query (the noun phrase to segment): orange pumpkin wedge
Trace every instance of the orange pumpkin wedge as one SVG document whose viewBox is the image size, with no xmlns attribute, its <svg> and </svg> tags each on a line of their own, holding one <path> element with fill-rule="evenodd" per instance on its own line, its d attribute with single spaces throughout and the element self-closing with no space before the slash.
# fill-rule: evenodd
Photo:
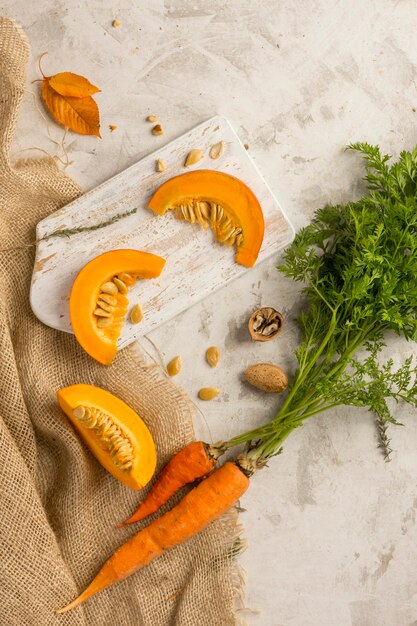
<svg viewBox="0 0 417 626">
<path fill-rule="evenodd" d="M 129 487 L 135 490 L 139 490 L 151 480 L 156 468 L 156 449 L 151 433 L 138 414 L 123 401 L 109 392 L 101 388 L 86 384 L 77 384 L 58 390 L 57 397 L 59 405 L 87 446 L 100 463 L 116 478 Z"/>
<path fill-rule="evenodd" d="M 163 215 L 169 210 L 173 210 L 177 218 L 193 223 L 198 223 L 205 229 L 208 223 L 212 228 L 218 242 L 231 246 L 236 245 L 236 262 L 249 268 L 255 264 L 264 237 L 264 220 L 261 207 L 256 197 L 246 184 L 234 177 L 223 172 L 208 170 L 196 170 L 171 178 L 160 186 L 149 201 L 148 207 L 158 215 Z"/>
<path fill-rule="evenodd" d="M 83 267 L 77 276 L 73 284 L 70 296 L 69 305 L 71 324 L 76 338 L 85 351 L 96 360 L 105 365 L 110 364 L 114 358 L 117 351 L 117 341 L 123 325 L 128 306 L 128 300 L 126 296 L 129 287 L 135 283 L 137 278 L 154 278 L 159 276 L 165 264 L 165 260 L 156 255 L 136 250 L 127 249 L 109 251 L 93 259 Z"/>
</svg>

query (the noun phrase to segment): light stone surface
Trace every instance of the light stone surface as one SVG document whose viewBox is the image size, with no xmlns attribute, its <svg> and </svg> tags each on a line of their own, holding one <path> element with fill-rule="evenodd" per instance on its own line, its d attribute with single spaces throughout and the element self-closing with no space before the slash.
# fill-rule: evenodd
<svg viewBox="0 0 417 626">
<path fill-rule="evenodd" d="M 85 75 L 103 90 L 97 97 L 101 112 L 103 140 L 69 134 L 65 143 L 72 165 L 67 171 L 88 190 L 169 140 L 218 112 L 229 118 L 297 228 L 308 221 L 314 209 L 329 201 L 344 201 L 362 192 L 360 158 L 343 150 L 346 144 L 359 139 L 377 143 L 393 154 L 417 144 L 416 37 L 416 5 L 409 0 L 269 0 L 149 0 L 138 3 L 89 0 L 83 2 L 8 0 L 1 2 L 0 12 L 22 22 L 34 51 L 28 70 L 28 90 L 38 91 L 36 59 L 45 50 L 44 73 L 70 70 Z M 378 451 L 372 416 L 363 410 L 343 409 L 312 420 L 289 439 L 283 454 L 257 475 L 241 504 L 247 511 L 241 516 L 249 546 L 242 560 L 248 577 L 246 605 L 252 610 L 241 614 L 251 626 L 417 626 L 417 569 L 415 565 L 417 494 L 417 411 L 399 409 L 398 416 L 405 426 L 390 430 L 395 451 L 391 464 L 384 464 Z M 204 436 L 227 437 L 273 416 L 281 400 L 251 391 L 240 381 L 240 372 L 253 361 L 272 360 L 293 371 L 297 332 L 293 319 L 300 301 L 299 290 L 275 271 L 276 259 L 266 263 L 154 332 L 151 339 L 163 349 L 167 360 L 180 353 L 185 364 L 178 380 L 206 414 L 196 425 Z M 45 122 L 28 92 L 14 143 L 15 157 L 36 154 L 18 152 L 32 145 L 54 153 L 64 133 L 50 121 Z M 248 314 L 261 303 L 287 312 L 288 322 L 278 341 L 263 345 L 250 344 L 244 327 Z M 209 385 L 224 389 L 222 397 L 205 405 L 195 398 L 198 388 Z M 213 343 L 222 349 L 222 361 L 215 371 L 204 363 L 204 350 Z M 150 113 L 159 115 L 166 134 L 154 138 L 144 118 Z M 389 351 L 398 358 L 413 352 L 414 346 L 392 338 Z M 122 23 L 117 30 L 110 25 L 115 17 Z M 114 133 L 108 132 L 108 123 L 118 126 Z"/>
</svg>

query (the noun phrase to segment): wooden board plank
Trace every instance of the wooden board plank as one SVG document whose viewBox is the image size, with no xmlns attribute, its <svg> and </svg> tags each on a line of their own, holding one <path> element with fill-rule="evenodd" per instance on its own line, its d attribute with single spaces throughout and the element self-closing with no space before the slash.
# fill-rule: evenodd
<svg viewBox="0 0 417 626">
<path fill-rule="evenodd" d="M 89 260 L 110 249 L 135 248 L 155 253 L 167 259 L 164 271 L 157 280 L 140 280 L 129 292 L 130 303 L 141 302 L 145 319 L 138 325 L 124 324 L 118 347 L 123 347 L 155 328 L 230 281 L 250 270 L 234 263 L 234 249 L 217 244 L 212 233 L 178 220 L 171 214 L 161 217 L 155 216 L 147 207 L 147 201 L 158 186 L 167 179 L 186 171 L 184 159 L 191 148 L 201 148 L 207 157 L 193 167 L 223 171 L 236 176 L 249 185 L 260 201 L 265 217 L 265 236 L 258 263 L 267 258 L 292 240 L 293 230 L 281 207 L 227 120 L 221 116 L 216 116 L 150 155 L 40 222 L 37 228 L 37 239 L 58 229 L 92 225 L 106 220 L 117 214 L 137 208 L 136 213 L 102 229 L 82 233 L 66 238 L 53 238 L 38 244 L 30 294 L 31 306 L 36 316 L 45 324 L 66 332 L 71 332 L 68 308 L 69 295 L 73 281 L 78 272 Z M 226 145 L 224 154 L 218 161 L 208 158 L 210 146 L 223 139 Z M 167 163 L 167 169 L 162 173 L 155 172 L 155 162 L 158 157 Z"/>
</svg>

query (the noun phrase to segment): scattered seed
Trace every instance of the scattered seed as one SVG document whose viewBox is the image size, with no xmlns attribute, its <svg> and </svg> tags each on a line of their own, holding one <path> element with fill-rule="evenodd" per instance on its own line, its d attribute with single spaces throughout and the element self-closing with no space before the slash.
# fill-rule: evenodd
<svg viewBox="0 0 417 626">
<path fill-rule="evenodd" d="M 109 126 L 110 132 L 114 132 L 117 128 L 117 126 L 112 124 L 109 124 Z"/>
<path fill-rule="evenodd" d="M 216 367 L 219 361 L 220 357 L 220 353 L 219 349 L 215 346 L 212 346 L 207 349 L 206 354 L 206 359 L 210 366 L 212 367 Z"/>
<path fill-rule="evenodd" d="M 205 387 L 200 389 L 198 393 L 198 397 L 202 400 L 207 401 L 209 401 L 217 397 L 221 392 L 219 389 L 211 387 Z"/>
<path fill-rule="evenodd" d="M 162 172 L 166 170 L 166 165 L 163 159 L 157 159 L 156 162 L 156 171 L 158 172 Z"/>
<path fill-rule="evenodd" d="M 128 293 L 128 289 L 126 285 L 123 281 L 116 277 L 114 277 L 113 280 L 113 282 L 117 288 L 119 292 L 123 294 L 127 294 Z"/>
<path fill-rule="evenodd" d="M 249 146 L 246 142 L 244 145 L 245 150 L 249 150 Z"/>
<path fill-rule="evenodd" d="M 114 19 L 112 22 L 112 26 L 115 28 L 119 27 L 121 26 L 121 22 L 117 19 Z"/>
<path fill-rule="evenodd" d="M 158 116 L 154 115 L 149 115 L 148 117 L 147 115 L 146 121 L 153 123 L 157 121 L 158 120 Z"/>
<path fill-rule="evenodd" d="M 105 282 L 100 288 L 101 291 L 108 294 L 113 295 L 117 295 L 118 291 L 118 289 L 116 285 L 112 282 Z"/>
<path fill-rule="evenodd" d="M 182 367 L 182 360 L 180 355 L 175 357 L 168 363 L 167 368 L 167 372 L 170 377 L 176 376 L 180 371 Z"/>
<path fill-rule="evenodd" d="M 223 155 L 225 147 L 225 143 L 223 140 L 213 145 L 210 150 L 209 155 L 211 159 L 217 159 L 221 157 Z"/>
<path fill-rule="evenodd" d="M 133 306 L 130 312 L 130 320 L 133 324 L 137 324 L 141 322 L 143 318 L 143 312 L 140 304 L 138 302 L 137 304 Z"/>
<path fill-rule="evenodd" d="M 185 167 L 189 167 L 195 164 L 204 158 L 204 153 L 199 149 L 192 149 L 188 154 L 184 163 Z"/>
<path fill-rule="evenodd" d="M 164 132 L 160 124 L 158 124 L 154 126 L 151 131 L 153 135 L 162 135 Z"/>
</svg>

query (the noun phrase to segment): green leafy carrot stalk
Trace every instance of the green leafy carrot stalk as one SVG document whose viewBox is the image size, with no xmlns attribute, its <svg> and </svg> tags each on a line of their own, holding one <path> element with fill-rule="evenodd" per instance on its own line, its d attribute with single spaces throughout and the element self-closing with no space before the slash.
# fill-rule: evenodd
<svg viewBox="0 0 417 626">
<path fill-rule="evenodd" d="M 240 458 L 250 472 L 264 464 L 268 458 L 279 452 L 285 439 L 308 418 L 341 405 L 365 407 L 377 415 L 383 450 L 387 458 L 390 452 L 386 428 L 388 422 L 397 424 L 391 409 L 396 402 L 402 401 L 417 406 L 417 369 L 410 357 L 396 370 L 392 360 L 383 363 L 380 354 L 386 333 L 391 331 L 409 340 L 417 341 L 417 149 L 412 152 L 402 152 L 397 163 L 389 165 L 390 156 L 381 154 L 379 148 L 361 143 L 349 147 L 365 155 L 369 195 L 357 201 L 342 205 L 327 206 L 317 211 L 311 223 L 300 231 L 285 253 L 283 266 L 278 267 L 286 276 L 304 284 L 303 293 L 308 307 L 299 320 L 302 333 L 302 341 L 296 353 L 298 366 L 286 399 L 275 418 L 265 425 L 233 438 L 227 443 L 228 447 L 247 442 L 248 449 Z M 359 360 L 356 354 L 360 348 L 366 348 L 365 357 Z"/>
</svg>

